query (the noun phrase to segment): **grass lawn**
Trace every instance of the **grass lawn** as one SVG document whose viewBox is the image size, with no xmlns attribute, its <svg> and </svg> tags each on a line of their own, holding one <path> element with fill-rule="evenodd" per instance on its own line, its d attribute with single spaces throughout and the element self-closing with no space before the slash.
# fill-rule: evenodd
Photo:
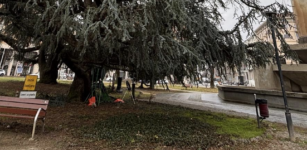
<svg viewBox="0 0 307 150">
<path fill-rule="evenodd" d="M 25 77 L 18 77 L 4 76 L 0 76 L 0 82 L 6 82 L 13 81 L 17 81 L 24 82 L 25 81 Z"/>
<path fill-rule="evenodd" d="M 205 149 L 211 147 L 215 147 L 222 141 L 223 145 L 231 145 L 233 139 L 248 139 L 263 135 L 265 131 L 265 128 L 257 129 L 255 120 L 245 118 L 241 118 L 215 113 L 205 112 L 186 108 L 167 105 L 142 102 L 133 105 L 131 101 L 120 106 L 124 110 L 134 109 L 128 113 L 116 115 L 112 115 L 98 121 L 91 127 L 84 129 L 79 135 L 92 140 L 106 140 L 107 144 L 111 146 L 122 147 L 131 147 L 144 144 L 163 145 L 174 147 L 199 149 L 197 148 Z M 250 124 L 255 124 L 254 126 Z"/>
<path fill-rule="evenodd" d="M 36 137 L 38 142 L 31 143 L 27 138 L 31 135 L 33 120 L 0 117 L 0 136 L 7 140 L 0 140 L 0 145 L 4 145 L 4 149 L 30 149 L 34 147 L 38 149 L 43 149 L 47 147 L 51 149 L 158 149 L 177 149 L 181 150 L 190 149 L 230 149 L 253 149 L 256 147 L 260 150 L 259 144 L 251 142 L 255 137 L 261 142 L 268 144 L 273 140 L 280 140 L 274 134 L 280 131 L 286 131 L 286 127 L 282 125 L 264 122 L 261 129 L 257 128 L 257 124 L 256 120 L 245 117 L 237 117 L 224 114 L 197 110 L 176 106 L 138 101 L 134 104 L 130 97 L 130 93 L 125 93 L 125 84 L 123 84 L 124 91 L 120 93 L 113 92 L 109 95 L 118 98 L 124 97 L 125 103 L 119 103 L 103 102 L 95 108 L 87 106 L 86 102 L 79 102 L 69 103 L 65 101 L 65 95 L 68 91 L 70 85 L 69 81 L 60 82 L 56 85 L 37 84 L 37 89 L 39 93 L 54 95 L 64 95 L 63 99 L 56 99 L 63 102 L 49 105 L 46 126 L 46 133 L 37 133 Z M 21 89 L 23 85 L 22 77 L 15 78 L 5 77 L 0 79 L 0 95 L 6 95 L 13 96 L 16 89 Z M 162 89 L 151 90 L 149 89 L 136 89 L 136 97 L 140 99 L 149 99 L 153 94 L 157 94 L 163 92 L 169 92 Z M 297 142 L 300 147 L 307 148 L 304 139 Z M 177 88 L 176 92 L 180 92 L 180 85 L 171 88 Z M 6 145 L 14 145 L 13 148 Z M 207 90 L 199 88 L 200 91 Z M 51 99 L 51 103 L 55 100 Z"/>
</svg>

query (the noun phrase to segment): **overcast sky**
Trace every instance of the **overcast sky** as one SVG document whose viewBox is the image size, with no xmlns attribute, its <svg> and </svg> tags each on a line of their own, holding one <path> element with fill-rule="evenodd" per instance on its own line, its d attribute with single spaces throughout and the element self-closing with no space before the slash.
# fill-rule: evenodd
<svg viewBox="0 0 307 150">
<path fill-rule="evenodd" d="M 226 20 L 222 23 L 222 27 L 225 29 L 223 30 L 228 30 L 232 29 L 237 21 L 236 18 L 233 17 L 234 9 L 235 8 L 231 8 L 227 10 L 222 13 L 223 17 Z M 284 4 L 290 6 L 291 6 L 291 0 L 259 0 L 262 6 L 263 5 L 265 6 L 271 4 L 275 2 L 280 2 L 278 3 Z M 254 24 L 254 29 L 255 29 L 261 24 L 256 24 L 258 23 Z M 245 33 L 243 39 L 248 39 L 245 37 L 246 35 Z M 292 10 L 290 7 L 289 8 Z"/>
</svg>

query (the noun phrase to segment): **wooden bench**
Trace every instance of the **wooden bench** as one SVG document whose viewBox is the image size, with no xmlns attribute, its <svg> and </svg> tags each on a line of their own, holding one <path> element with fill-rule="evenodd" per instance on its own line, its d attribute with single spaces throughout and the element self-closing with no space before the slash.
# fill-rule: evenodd
<svg viewBox="0 0 307 150">
<path fill-rule="evenodd" d="M 32 135 L 31 139 L 35 138 L 34 137 L 37 120 L 40 119 L 43 121 L 43 127 L 42 131 L 44 131 L 45 119 L 47 107 L 49 103 L 49 100 L 35 99 L 29 99 L 13 97 L 0 96 L 0 116 L 9 117 L 21 118 L 34 119 L 32 134 Z"/>
</svg>

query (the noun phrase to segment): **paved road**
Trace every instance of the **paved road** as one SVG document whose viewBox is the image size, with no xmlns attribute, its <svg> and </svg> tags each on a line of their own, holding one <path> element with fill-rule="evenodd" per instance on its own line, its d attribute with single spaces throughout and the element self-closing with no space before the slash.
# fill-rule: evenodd
<svg viewBox="0 0 307 150">
<path fill-rule="evenodd" d="M 163 93 L 157 94 L 155 98 L 151 101 L 155 102 L 176 105 L 178 105 L 195 109 L 203 110 L 207 110 L 217 112 L 221 112 L 230 114 L 243 116 L 256 117 L 255 105 L 244 104 L 232 102 L 225 101 L 219 98 L 217 93 L 208 93 L 192 92 L 187 93 Z M 270 117 L 266 119 L 268 121 L 282 123 L 286 124 L 285 113 L 284 109 L 273 108 L 269 108 Z M 296 111 L 290 110 L 294 126 L 299 126 L 307 128 L 307 113 L 303 112 Z"/>
</svg>

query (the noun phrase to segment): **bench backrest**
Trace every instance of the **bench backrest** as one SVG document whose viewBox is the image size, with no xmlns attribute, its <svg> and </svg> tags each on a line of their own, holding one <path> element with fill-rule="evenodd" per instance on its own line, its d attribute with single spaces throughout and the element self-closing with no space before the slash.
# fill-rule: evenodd
<svg viewBox="0 0 307 150">
<path fill-rule="evenodd" d="M 49 100 L 35 99 L 28 99 L 12 97 L 0 96 L 0 106 L 5 107 L 21 108 L 28 109 L 33 109 L 38 110 L 36 109 L 42 108 L 46 110 L 49 102 Z"/>
</svg>

